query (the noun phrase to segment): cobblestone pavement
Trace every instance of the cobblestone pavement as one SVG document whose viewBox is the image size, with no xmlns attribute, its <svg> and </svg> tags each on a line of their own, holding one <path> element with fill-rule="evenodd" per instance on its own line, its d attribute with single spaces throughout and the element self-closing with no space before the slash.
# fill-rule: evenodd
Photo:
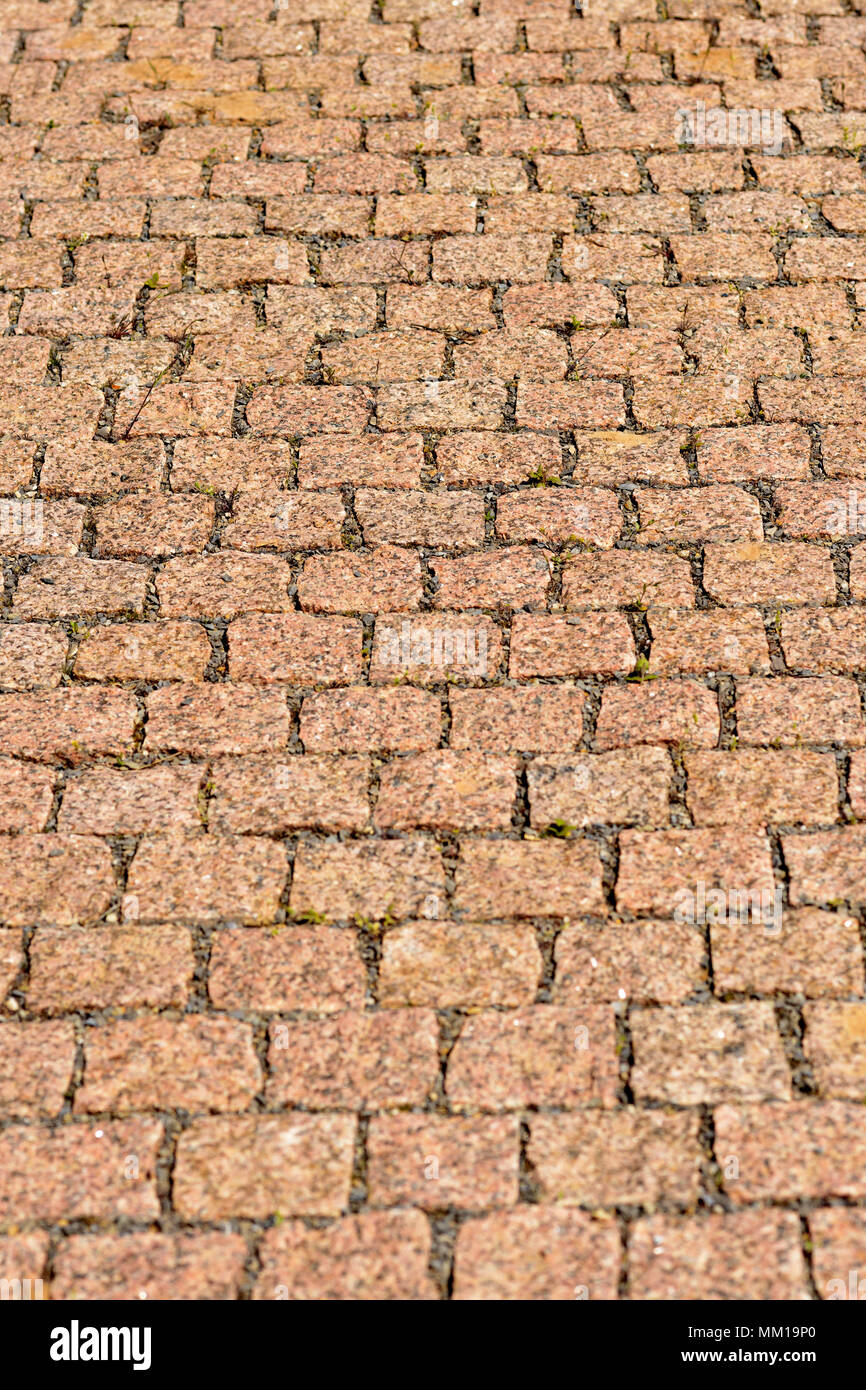
<svg viewBox="0 0 866 1390">
<path fill-rule="evenodd" d="M 866 1260 L 866 1047 L 862 907 L 866 899 L 866 457 L 861 449 L 866 358 L 866 0 L 588 0 L 362 0 L 1 0 L 0 536 L 4 568 L 0 692 L 0 1270 L 59 1298 L 802 1298 L 856 1296 Z"/>
</svg>

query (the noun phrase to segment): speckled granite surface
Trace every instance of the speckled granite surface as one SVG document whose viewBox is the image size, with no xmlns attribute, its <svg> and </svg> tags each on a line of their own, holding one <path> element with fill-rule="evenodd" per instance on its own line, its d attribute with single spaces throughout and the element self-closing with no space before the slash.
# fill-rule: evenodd
<svg viewBox="0 0 866 1390">
<path fill-rule="evenodd" d="M 849 1297 L 866 1262 L 866 1026 L 862 916 L 866 895 L 866 463 L 861 446 L 866 343 L 866 2 L 858 0 L 38 0 L 0 0 L 0 978 L 0 1278 L 37 1279 L 54 1298 L 799 1299 Z"/>
</svg>

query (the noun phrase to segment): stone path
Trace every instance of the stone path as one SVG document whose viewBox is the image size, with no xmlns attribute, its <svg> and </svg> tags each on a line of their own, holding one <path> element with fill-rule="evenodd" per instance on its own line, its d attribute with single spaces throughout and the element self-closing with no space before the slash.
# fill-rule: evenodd
<svg viewBox="0 0 866 1390">
<path fill-rule="evenodd" d="M 5 578 L 0 646 L 0 1271 L 63 1297 L 780 1298 L 848 1296 L 850 1271 L 866 1267 L 866 1037 L 862 906 L 866 899 L 866 457 L 862 451 L 866 332 L 866 3 L 862 0 L 588 0 L 341 0 L 3 0 L 0 4 L 0 538 Z"/>
</svg>

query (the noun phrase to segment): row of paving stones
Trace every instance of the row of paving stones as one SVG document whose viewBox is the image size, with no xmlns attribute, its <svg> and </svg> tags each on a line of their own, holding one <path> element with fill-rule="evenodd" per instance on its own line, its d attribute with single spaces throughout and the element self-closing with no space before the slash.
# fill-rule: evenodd
<svg viewBox="0 0 866 1390">
<path fill-rule="evenodd" d="M 559 242 L 557 259 L 568 280 L 608 278 L 660 285 L 667 274 L 684 281 L 742 279 L 787 284 L 860 279 L 864 254 L 853 236 L 802 236 L 777 240 L 769 234 L 707 229 L 663 238 L 671 254 L 667 260 L 660 240 L 621 231 L 569 236 L 577 211 L 572 201 L 542 195 L 538 214 L 554 230 L 511 236 L 487 228 L 486 211 L 481 235 L 476 235 L 477 199 L 419 194 L 380 200 L 375 219 L 375 232 L 382 233 L 382 219 L 397 221 L 399 231 L 417 230 L 416 205 L 430 198 L 434 206 L 421 213 L 432 223 L 430 231 L 448 232 L 448 221 L 460 220 L 471 234 L 396 241 L 381 237 L 321 250 L 317 278 L 324 285 L 372 280 L 417 284 L 429 278 L 438 283 L 485 281 L 543 282 L 554 251 L 554 231 L 566 233 Z M 154 240 L 145 244 L 114 241 L 102 249 L 95 241 L 74 253 L 74 285 L 104 291 L 114 278 L 145 283 L 156 274 L 163 291 L 180 290 L 187 255 L 194 259 L 196 285 L 203 290 L 225 290 L 256 281 L 303 285 L 313 279 L 306 252 L 301 242 L 274 235 L 252 241 L 247 237 L 195 237 L 191 245 Z M 4 284 L 32 292 L 24 323 L 37 322 L 47 294 L 63 285 L 66 267 L 59 242 L 32 238 L 20 256 L 5 242 Z M 759 200 L 742 195 L 740 217 L 752 225 L 760 216 L 790 218 L 789 201 L 767 194 L 765 209 Z M 266 203 L 266 224 L 269 231 L 290 222 L 288 230 L 297 231 L 292 198 Z M 347 220 L 358 208 L 358 234 L 367 235 L 370 219 L 367 201 L 348 199 Z M 435 364 L 437 342 L 415 337 L 416 351 L 426 349 L 424 365 Z M 315 193 L 299 199 L 298 213 L 314 214 L 319 204 Z M 515 221 L 529 199 L 494 199 L 495 204 L 517 203 L 511 214 Z M 461 353 L 462 376 L 471 373 L 477 353 Z M 331 352 L 337 375 L 349 354 Z M 594 204 L 599 221 L 606 222 L 605 199 Z M 353 228 L 338 225 L 322 230 L 351 235 Z M 680 360 L 673 353 L 667 370 L 676 370 Z M 728 221 L 737 215 L 727 199 Z M 323 215 L 336 200 L 324 199 Z M 380 272 L 365 277 L 364 268 Z"/>
<path fill-rule="evenodd" d="M 813 1298 L 815 1287 L 830 1299 L 857 1297 L 864 1236 L 862 1214 L 850 1208 L 813 1209 L 805 1220 L 792 1211 L 754 1210 L 723 1216 L 687 1219 L 657 1215 L 634 1221 L 625 1254 L 616 1222 L 564 1207 L 523 1206 L 461 1221 L 457 1232 L 429 1222 L 416 1207 L 364 1212 L 324 1226 L 288 1219 L 252 1245 L 241 1235 L 207 1231 L 197 1234 L 69 1235 L 55 1252 L 45 1235 L 18 1236 L 5 1241 L 4 1255 L 33 1289 L 61 1299 L 143 1298 L 374 1299 L 613 1299 L 627 1292 L 641 1299 L 740 1299 L 746 1289 L 753 1298 L 796 1300 Z M 456 1246 L 451 1274 L 443 1274 L 442 1251 L 451 1240 Z M 41 1276 L 50 1261 L 51 1283 Z"/>
<path fill-rule="evenodd" d="M 270 1023 L 266 1082 L 255 1053 L 253 1025 L 228 1018 L 199 1017 L 123 1019 L 84 1032 L 84 1083 L 74 1093 L 74 1112 L 83 1114 L 162 1109 L 222 1112 L 244 1110 L 261 1091 L 269 1105 L 381 1109 L 424 1104 L 435 1093 L 440 1064 L 437 1019 L 430 1009 L 353 1012 L 350 1005 L 363 1003 L 364 978 L 345 932 L 332 949 L 329 1007 L 350 1006 L 331 1017 Z M 506 1012 L 482 1009 L 467 1020 L 448 1054 L 443 1096 L 458 1110 L 616 1105 L 619 1075 L 615 1012 L 585 1000 L 579 974 L 592 949 L 592 936 L 579 929 L 567 929 L 560 939 L 562 976 L 553 993 L 554 1000 L 578 997 L 579 1007 L 556 1003 Z M 675 1008 L 633 1009 L 628 1022 L 634 1056 L 628 1082 L 636 1101 L 680 1104 L 791 1099 L 792 1081 L 770 1002 L 708 1005 L 682 1013 Z M 79 1059 L 72 1022 L 48 1020 L 21 1027 L 19 1038 L 6 1023 L 3 1032 L 19 1050 L 3 1086 L 4 1111 L 10 1116 L 49 1118 L 62 1110 Z M 858 1002 L 807 1002 L 804 1055 L 823 1094 L 857 1100 L 862 1093 L 864 1007 Z M 560 1179 L 583 1203 L 630 1204 L 615 1183 L 598 1189 Z M 214 991 L 220 1003 L 232 1003 L 231 941 L 214 965 Z M 653 1119 L 653 1113 L 616 1110 L 607 1129 L 613 1135 Z M 533 993 L 533 977 L 518 989 L 488 987 L 488 1001 L 512 1004 Z M 514 981 L 528 938 L 516 929 L 511 943 Z M 686 993 L 676 973 L 687 974 L 687 961 L 674 961 L 667 994 Z M 849 922 L 847 961 L 835 942 L 842 969 L 857 974 Z M 588 1132 L 605 1117 L 576 1116 L 576 1133 Z M 686 1200 L 680 1185 L 662 1183 L 658 1194 Z M 651 943 L 657 923 L 643 929 L 643 945 Z M 698 958 L 700 946 L 690 941 L 682 952 Z M 662 1129 L 677 1120 L 655 1114 Z M 174 1072 L 181 1057 L 190 1070 Z"/>
</svg>

